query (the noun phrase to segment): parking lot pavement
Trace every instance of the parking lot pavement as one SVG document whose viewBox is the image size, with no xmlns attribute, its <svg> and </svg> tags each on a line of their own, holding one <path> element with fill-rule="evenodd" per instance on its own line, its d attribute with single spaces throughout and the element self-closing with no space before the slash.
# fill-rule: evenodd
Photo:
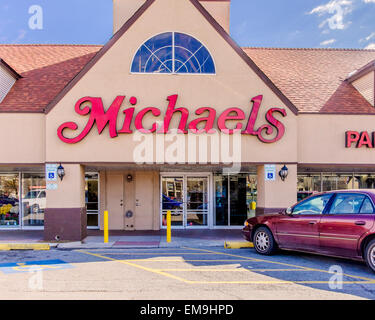
<svg viewBox="0 0 375 320">
<path fill-rule="evenodd" d="M 29 251 L 0 253 L 0 299 L 187 299 L 325 299 L 375 299 L 375 276 L 364 263 L 298 253 L 283 252 L 271 257 L 260 256 L 252 249 L 241 249 L 231 250 L 207 248 L 185 248 L 172 248 L 64 250 L 53 250 L 46 252 L 35 252 Z M 34 287 L 38 279 L 42 279 L 42 285 Z M 342 271 L 342 275 L 336 271 Z"/>
</svg>

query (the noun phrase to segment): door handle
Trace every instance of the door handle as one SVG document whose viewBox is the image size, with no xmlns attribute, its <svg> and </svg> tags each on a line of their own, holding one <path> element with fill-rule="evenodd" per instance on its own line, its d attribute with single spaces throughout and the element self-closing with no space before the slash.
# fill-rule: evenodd
<svg viewBox="0 0 375 320">
<path fill-rule="evenodd" d="M 364 225 L 367 223 L 364 221 L 357 221 L 356 220 L 355 225 L 362 226 L 360 225 Z"/>
<path fill-rule="evenodd" d="M 310 225 L 314 225 L 317 224 L 317 221 L 310 221 L 309 223 Z"/>
</svg>

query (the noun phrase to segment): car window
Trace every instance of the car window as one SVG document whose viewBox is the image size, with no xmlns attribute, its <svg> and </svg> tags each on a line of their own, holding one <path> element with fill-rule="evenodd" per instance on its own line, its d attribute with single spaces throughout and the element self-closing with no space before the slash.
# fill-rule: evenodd
<svg viewBox="0 0 375 320">
<path fill-rule="evenodd" d="M 323 194 L 325 195 L 316 196 L 307 200 L 304 201 L 296 205 L 293 210 L 293 214 L 300 214 L 304 215 L 311 214 L 322 214 L 324 210 L 325 206 L 326 206 L 332 196 L 332 194 Z"/>
<path fill-rule="evenodd" d="M 330 214 L 354 214 L 359 213 L 360 209 L 365 198 L 365 195 L 357 194 L 353 194 L 343 193 L 341 194 L 337 194 L 335 199 L 334 200 L 330 209 Z"/>
<path fill-rule="evenodd" d="M 44 191 L 42 191 L 39 196 L 39 198 L 45 198 L 46 196 L 46 192 Z"/>
<path fill-rule="evenodd" d="M 364 201 L 360 210 L 360 213 L 363 214 L 369 214 L 374 213 L 374 209 L 372 204 L 369 198 L 367 196 Z"/>
</svg>

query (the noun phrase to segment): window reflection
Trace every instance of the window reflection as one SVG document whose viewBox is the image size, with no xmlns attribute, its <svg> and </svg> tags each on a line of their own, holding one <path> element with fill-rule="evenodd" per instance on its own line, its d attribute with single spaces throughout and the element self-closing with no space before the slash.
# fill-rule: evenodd
<svg viewBox="0 0 375 320">
<path fill-rule="evenodd" d="M 45 174 L 39 173 L 24 173 L 22 176 L 22 192 L 23 214 L 23 226 L 44 226 L 44 213 L 46 206 L 46 189 Z"/>
<path fill-rule="evenodd" d="M 19 204 L 19 174 L 0 174 L 0 226 L 19 226 L 19 211 L 20 213 Z"/>
<path fill-rule="evenodd" d="M 99 227 L 99 177 L 98 173 L 85 173 L 85 198 L 87 217 L 87 227 Z"/>
</svg>

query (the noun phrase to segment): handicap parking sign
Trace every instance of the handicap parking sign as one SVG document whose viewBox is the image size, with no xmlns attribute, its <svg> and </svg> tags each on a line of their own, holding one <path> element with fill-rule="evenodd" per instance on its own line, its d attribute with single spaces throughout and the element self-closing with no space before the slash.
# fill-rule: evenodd
<svg viewBox="0 0 375 320">
<path fill-rule="evenodd" d="M 6 274 L 21 273 L 33 272 L 38 271 L 42 271 L 59 270 L 72 268 L 74 267 L 70 264 L 58 259 L 54 260 L 31 261 L 16 263 L 6 263 L 0 264 L 0 271 Z"/>
<path fill-rule="evenodd" d="M 46 164 L 45 168 L 46 170 L 46 178 L 47 182 L 50 181 L 56 181 L 57 179 L 57 164 Z"/>
<path fill-rule="evenodd" d="M 276 165 L 265 165 L 265 181 L 275 181 L 276 179 Z"/>
</svg>

